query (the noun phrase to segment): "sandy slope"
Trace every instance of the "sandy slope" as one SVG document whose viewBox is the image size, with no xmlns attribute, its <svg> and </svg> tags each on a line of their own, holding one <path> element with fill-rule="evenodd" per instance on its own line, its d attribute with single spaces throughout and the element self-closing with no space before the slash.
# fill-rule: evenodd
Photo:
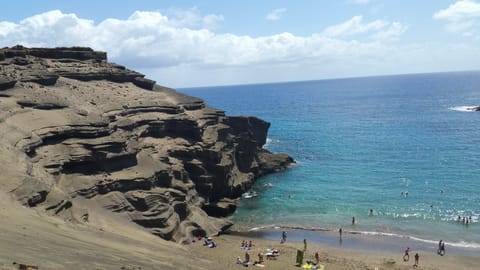
<svg viewBox="0 0 480 270">
<path fill-rule="evenodd" d="M 98 219 L 86 224 L 72 224 L 55 217 L 47 216 L 35 209 L 26 208 L 13 201 L 8 194 L 0 192 L 0 200 L 2 204 L 0 210 L 0 269 L 14 269 L 13 262 L 36 265 L 41 269 L 212 269 L 212 260 L 204 260 L 197 256 L 189 256 L 187 247 L 163 240 L 128 222 L 112 223 L 110 218 Z M 109 215 L 109 212 L 104 210 L 104 215 Z"/>
</svg>

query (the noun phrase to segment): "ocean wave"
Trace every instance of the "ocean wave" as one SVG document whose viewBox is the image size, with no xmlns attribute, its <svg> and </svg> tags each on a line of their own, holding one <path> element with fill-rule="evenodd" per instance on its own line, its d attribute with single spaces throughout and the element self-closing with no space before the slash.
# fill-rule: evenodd
<svg viewBox="0 0 480 270">
<path fill-rule="evenodd" d="M 280 142 L 280 140 L 276 139 L 274 139 L 267 137 L 266 142 L 263 147 L 263 148 L 267 148 L 268 147 L 272 144 L 276 144 Z"/>
<path fill-rule="evenodd" d="M 360 235 L 367 236 L 372 236 L 389 237 L 405 239 L 430 244 L 434 246 L 438 244 L 438 240 L 425 239 L 413 236 L 387 232 L 369 231 L 363 231 L 347 230 L 343 229 L 344 234 Z M 266 225 L 262 226 L 253 227 L 246 230 L 252 232 L 266 230 L 297 230 L 310 231 L 333 232 L 338 232 L 338 229 L 322 227 L 293 226 L 291 225 Z M 447 242 L 447 246 L 459 248 L 476 249 L 480 249 L 480 243 L 461 241 L 457 242 Z"/>
<path fill-rule="evenodd" d="M 449 107 L 448 109 L 450 110 L 464 112 L 474 112 L 474 109 L 478 107 L 479 106 L 455 106 L 453 107 Z"/>
<path fill-rule="evenodd" d="M 263 147 L 267 148 L 265 147 L 267 147 L 271 144 L 272 140 L 272 139 L 267 137 L 266 142 Z"/>
<path fill-rule="evenodd" d="M 275 229 L 276 230 L 280 229 L 287 230 L 295 230 L 314 231 L 336 231 L 332 229 L 324 227 L 307 227 L 303 226 L 287 225 L 262 225 L 264 226 L 253 227 L 248 229 L 247 231 L 269 230 Z"/>
<path fill-rule="evenodd" d="M 353 232 L 363 235 L 367 235 L 384 236 L 400 238 L 413 240 L 416 241 L 431 244 L 438 244 L 438 241 L 434 240 L 425 239 L 413 236 L 404 235 L 392 233 L 376 232 L 364 231 L 361 231 L 357 232 Z M 459 242 L 448 242 L 447 245 L 450 246 L 461 248 L 469 248 L 480 249 L 480 244 L 478 243 L 461 241 Z"/>
</svg>

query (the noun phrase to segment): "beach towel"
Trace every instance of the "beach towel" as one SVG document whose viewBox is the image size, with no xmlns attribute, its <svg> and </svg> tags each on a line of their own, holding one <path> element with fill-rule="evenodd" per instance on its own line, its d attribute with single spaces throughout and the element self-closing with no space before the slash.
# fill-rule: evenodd
<svg viewBox="0 0 480 270">
<path fill-rule="evenodd" d="M 317 265 L 310 263 L 305 263 L 301 265 L 301 268 L 306 269 L 310 269 L 325 270 L 325 269 L 324 265 Z"/>
<path fill-rule="evenodd" d="M 301 268 L 306 269 L 312 269 L 313 268 L 313 264 L 305 263 L 301 266 Z"/>
</svg>

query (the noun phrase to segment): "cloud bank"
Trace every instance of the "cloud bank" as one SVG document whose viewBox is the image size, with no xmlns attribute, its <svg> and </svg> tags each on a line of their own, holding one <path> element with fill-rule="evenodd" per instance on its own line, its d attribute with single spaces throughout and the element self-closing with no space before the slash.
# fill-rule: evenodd
<svg viewBox="0 0 480 270">
<path fill-rule="evenodd" d="M 12 46 L 18 44 L 32 47 L 87 46 L 107 52 L 110 60 L 138 70 L 161 83 L 175 87 L 184 86 L 246 83 L 285 80 L 295 80 L 405 72 L 398 68 L 398 64 L 411 56 L 407 52 L 418 51 L 418 48 L 402 50 L 395 43 L 407 30 L 407 26 L 399 22 L 392 22 L 381 20 L 365 21 L 362 16 L 356 16 L 344 22 L 327 27 L 318 33 L 305 36 L 299 36 L 288 32 L 256 37 L 226 33 L 215 33 L 214 28 L 224 20 L 222 15 L 210 14 L 202 16 L 196 8 L 184 11 L 177 11 L 174 16 L 169 17 L 159 12 L 137 11 L 126 19 L 109 18 L 97 23 L 91 20 L 80 18 L 74 14 L 55 10 L 29 17 L 17 23 L 4 21 L 0 23 L 0 46 Z"/>
<path fill-rule="evenodd" d="M 346 22 L 326 28 L 324 32 L 307 36 L 297 36 L 290 33 L 283 33 L 267 36 L 255 37 L 230 34 L 217 34 L 206 27 L 222 20 L 222 16 L 212 14 L 201 17 L 194 13 L 188 12 L 180 18 L 169 18 L 159 12 L 137 11 L 125 20 L 110 18 L 96 24 L 90 20 L 80 18 L 73 14 L 67 14 L 58 10 L 54 10 L 23 19 L 20 23 L 0 22 L 0 46 L 10 46 L 18 43 L 28 46 L 71 46 L 75 45 L 90 46 L 98 50 L 108 51 L 110 58 L 137 62 L 135 66 L 148 67 L 163 67 L 189 64 L 194 65 L 202 65 L 237 66 L 277 62 L 290 62 L 296 60 L 311 60 L 324 57 L 342 56 L 345 52 L 370 55 L 371 50 L 381 48 L 388 37 L 401 35 L 407 28 L 397 22 L 374 21 L 364 23 L 361 16 L 356 16 Z M 378 38 L 363 43 L 342 38 L 366 33 Z M 197 29 L 192 26 L 200 24 L 204 26 Z"/>
</svg>

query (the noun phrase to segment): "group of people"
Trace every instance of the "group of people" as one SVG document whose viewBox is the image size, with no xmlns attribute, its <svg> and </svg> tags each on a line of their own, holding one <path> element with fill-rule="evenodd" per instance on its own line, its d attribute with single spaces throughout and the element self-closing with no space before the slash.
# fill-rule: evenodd
<svg viewBox="0 0 480 270">
<path fill-rule="evenodd" d="M 240 257 L 237 257 L 236 262 L 236 264 L 240 264 L 246 266 L 251 265 L 260 267 L 264 267 L 264 264 L 263 266 L 265 256 L 269 259 L 275 259 L 278 255 L 279 257 L 279 251 L 276 249 L 267 249 L 267 252 L 265 253 L 261 250 L 258 254 L 258 260 L 251 262 L 250 257 L 248 250 L 245 253 L 244 260 L 241 260 Z"/>
<path fill-rule="evenodd" d="M 407 247 L 404 252 L 403 260 L 406 262 L 409 261 L 409 255 L 410 249 L 411 248 Z M 416 253 L 414 257 L 415 261 L 414 265 L 412 266 L 417 267 L 418 267 L 419 263 L 419 257 L 420 257 L 418 253 Z"/>
<path fill-rule="evenodd" d="M 243 249 L 250 250 L 252 248 L 253 244 L 251 240 L 249 241 L 243 240 L 241 244 L 241 248 Z"/>
<path fill-rule="evenodd" d="M 263 267 L 263 265 L 265 255 L 267 259 L 275 259 L 279 255 L 279 251 L 276 249 L 267 249 L 267 252 L 260 251 L 258 254 L 258 259 L 251 263 L 250 256 L 248 251 L 254 246 L 251 240 L 249 241 L 244 240 L 241 244 L 241 248 L 246 250 L 244 260 L 241 260 L 238 256 L 236 262 L 238 264 L 246 265 L 244 266 L 253 265 Z M 442 256 L 445 255 L 445 242 L 441 239 L 438 244 L 438 248 L 437 253 Z M 409 260 L 410 247 L 406 247 L 404 251 L 403 260 L 407 263 Z M 315 262 L 309 261 L 307 262 L 313 265 L 319 265 L 320 260 L 318 252 L 315 252 Z M 205 241 L 205 245 L 212 247 L 216 246 L 215 242 L 209 237 Z M 414 267 L 418 267 L 420 255 L 417 253 L 415 253 L 414 258 L 415 260 Z M 280 243 L 286 243 L 287 234 L 283 230 Z M 302 243 L 304 244 L 302 254 L 307 251 L 307 241 L 305 238 Z M 339 229 L 340 239 L 342 235 L 342 228 Z M 469 218 L 464 218 L 464 222 L 468 222 Z M 352 220 L 352 224 L 354 224 L 355 220 L 353 216 Z"/>
<path fill-rule="evenodd" d="M 457 219 L 457 222 L 462 222 L 463 224 L 468 226 L 470 222 L 471 224 L 472 222 L 472 218 L 471 216 L 467 217 L 465 217 L 461 218 L 460 214 Z"/>
<path fill-rule="evenodd" d="M 445 242 L 442 240 L 440 240 L 438 245 L 437 254 L 439 254 L 441 256 L 445 255 Z M 409 261 L 409 255 L 410 249 L 411 248 L 407 247 L 404 252 L 403 260 L 406 262 Z M 418 267 L 419 263 L 419 257 L 420 257 L 418 253 L 416 253 L 414 257 L 415 259 L 414 267 Z"/>
</svg>

